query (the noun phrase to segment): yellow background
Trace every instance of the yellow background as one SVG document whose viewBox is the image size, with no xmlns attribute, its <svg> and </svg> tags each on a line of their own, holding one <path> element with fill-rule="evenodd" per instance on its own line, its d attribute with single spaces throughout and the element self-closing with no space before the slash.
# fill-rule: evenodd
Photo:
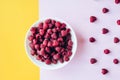
<svg viewBox="0 0 120 80">
<path fill-rule="evenodd" d="M 24 45 L 24 40 L 27 29 L 31 26 L 29 25 L 33 24 L 38 18 L 38 0 L 0 0 L 0 80 L 39 80 L 39 68 L 32 64 L 28 58 L 25 52 Z"/>
</svg>

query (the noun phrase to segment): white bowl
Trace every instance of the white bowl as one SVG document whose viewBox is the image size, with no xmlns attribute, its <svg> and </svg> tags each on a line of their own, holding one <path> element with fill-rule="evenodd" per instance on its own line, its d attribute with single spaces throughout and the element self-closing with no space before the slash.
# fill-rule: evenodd
<svg viewBox="0 0 120 80">
<path fill-rule="evenodd" d="M 28 40 L 28 36 L 32 33 L 30 31 L 31 27 L 38 25 L 38 23 L 42 22 L 47 19 L 49 18 L 44 18 L 45 19 L 41 19 L 34 23 L 29 29 L 26 34 L 25 41 L 25 48 L 27 55 L 32 62 L 39 67 L 45 69 L 52 70 L 61 68 L 68 64 L 72 59 L 74 56 L 76 52 L 77 46 L 77 39 L 74 31 L 70 25 L 66 22 L 60 19 L 56 18 L 50 18 L 51 19 L 55 19 L 53 20 L 59 21 L 63 23 L 63 22 L 66 23 L 67 26 L 65 26 L 71 29 L 71 35 L 73 36 L 71 36 L 73 43 L 72 54 L 69 61 L 67 62 L 62 63 L 58 62 L 57 64 L 52 64 L 48 65 L 43 62 L 42 62 L 38 60 L 36 60 L 36 57 L 31 55 L 30 52 L 31 48 L 29 46 L 30 41 Z"/>
</svg>

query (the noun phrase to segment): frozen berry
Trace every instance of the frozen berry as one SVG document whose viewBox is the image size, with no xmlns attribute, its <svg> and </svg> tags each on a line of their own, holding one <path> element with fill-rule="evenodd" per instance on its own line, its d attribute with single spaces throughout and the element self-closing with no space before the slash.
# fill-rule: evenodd
<svg viewBox="0 0 120 80">
<path fill-rule="evenodd" d="M 120 0 L 115 0 L 115 3 L 118 4 L 120 3 Z"/>
<path fill-rule="evenodd" d="M 113 62 L 114 64 L 118 64 L 119 62 L 119 60 L 118 59 L 114 59 Z"/>
<path fill-rule="evenodd" d="M 104 9 L 103 7 L 102 12 L 105 13 L 109 12 L 109 9 L 105 8 Z"/>
<path fill-rule="evenodd" d="M 104 28 L 102 30 L 102 34 L 106 34 L 110 31 L 108 29 Z"/>
<path fill-rule="evenodd" d="M 90 37 L 89 39 L 90 43 L 91 41 L 92 43 L 96 41 L 97 40 L 93 37 Z"/>
<path fill-rule="evenodd" d="M 105 54 L 109 54 L 110 52 L 110 50 L 109 49 L 105 49 L 104 52 Z"/>
<path fill-rule="evenodd" d="M 120 25 L 120 20 L 117 20 L 117 24 Z"/>
<path fill-rule="evenodd" d="M 109 71 L 107 69 L 103 68 L 101 72 L 103 75 L 107 74 Z"/>
<path fill-rule="evenodd" d="M 115 37 L 114 38 L 114 43 L 118 43 L 120 41 L 119 38 Z"/>
<path fill-rule="evenodd" d="M 90 16 L 90 22 L 92 23 L 96 21 L 98 19 L 94 16 Z"/>
<path fill-rule="evenodd" d="M 91 64 L 95 64 L 97 61 L 95 58 L 91 58 L 90 61 Z"/>
</svg>

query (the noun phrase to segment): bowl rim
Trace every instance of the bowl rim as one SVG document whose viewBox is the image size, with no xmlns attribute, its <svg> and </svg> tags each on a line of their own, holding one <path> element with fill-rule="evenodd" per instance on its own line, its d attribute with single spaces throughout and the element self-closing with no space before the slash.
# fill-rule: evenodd
<svg viewBox="0 0 120 80">
<path fill-rule="evenodd" d="M 77 49 L 77 39 L 74 29 L 65 21 L 61 19 L 54 17 L 56 18 L 47 17 L 49 18 L 41 18 L 36 21 L 30 26 L 25 35 L 25 39 L 24 44 L 26 53 L 31 62 L 35 64 L 37 66 L 43 69 L 52 70 L 54 70 L 62 68 L 67 65 L 67 64 L 71 62 L 71 61 L 74 57 Z M 36 62 L 37 60 L 38 62 L 37 58 L 34 62 L 33 58 L 30 57 L 32 56 L 33 57 L 30 53 L 30 56 L 27 48 L 27 45 L 28 47 L 27 42 L 30 31 L 31 28 L 35 25 L 36 25 L 41 22 L 45 21 L 47 19 L 52 19 L 57 21 L 64 22 L 67 26 L 67 28 L 70 28 L 73 34 L 70 35 L 74 35 L 74 41 L 72 40 L 74 44 L 75 42 L 75 44 L 74 48 L 75 46 L 74 50 L 74 54 L 73 51 L 71 52 L 73 53 L 72 56 L 71 56 L 69 61 L 67 62 L 65 62 L 61 64 L 62 66 L 54 68 L 50 68 L 44 67 Z M 44 64 L 43 61 L 42 63 Z M 46 65 L 49 66 L 51 65 Z M 56 63 L 55 65 L 57 65 Z M 40 61 L 39 60 L 39 62 L 40 62 Z"/>
</svg>

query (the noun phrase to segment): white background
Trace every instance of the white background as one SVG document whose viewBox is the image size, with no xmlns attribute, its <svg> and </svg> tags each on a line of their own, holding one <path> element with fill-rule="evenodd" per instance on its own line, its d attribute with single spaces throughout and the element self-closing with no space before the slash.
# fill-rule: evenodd
<svg viewBox="0 0 120 80">
<path fill-rule="evenodd" d="M 114 58 L 118 58 L 120 61 L 120 43 L 116 44 L 113 43 L 113 38 L 115 37 L 119 37 L 120 39 L 120 26 L 117 25 L 116 22 L 117 19 L 120 19 L 120 4 L 118 5 L 117 6 L 114 2 L 114 0 L 40 0 L 40 4 L 39 9 L 40 13 L 39 14 L 40 17 L 38 18 L 45 17 L 57 17 L 62 19 L 68 22 L 73 28 L 74 29 L 78 39 L 78 47 L 77 52 L 75 56 L 71 62 L 68 65 L 61 69 L 52 71 L 46 70 L 41 69 L 40 72 L 40 80 L 120 80 L 120 64 L 116 65 L 112 62 Z M 89 17 L 93 15 L 95 16 L 99 19 L 94 23 L 90 23 L 89 21 Z M 90 58 L 94 57 L 99 60 L 98 61 L 96 64 L 92 65 L 89 62 Z M 109 71 L 110 72 L 106 75 L 105 76 L 101 74 L 101 69 L 103 68 L 107 68 Z M 109 33 L 104 35 L 102 34 L 101 33 L 101 29 L 104 28 L 104 27 L 109 29 L 110 31 Z M 101 11 L 103 7 L 106 7 L 110 9 L 110 12 L 105 14 L 101 13 L 103 12 Z M 92 36 L 95 37 L 97 41 L 94 43 L 89 43 L 88 39 Z M 106 47 L 107 48 L 111 50 L 111 52 L 109 55 L 105 55 L 103 52 L 103 51 Z"/>
</svg>

